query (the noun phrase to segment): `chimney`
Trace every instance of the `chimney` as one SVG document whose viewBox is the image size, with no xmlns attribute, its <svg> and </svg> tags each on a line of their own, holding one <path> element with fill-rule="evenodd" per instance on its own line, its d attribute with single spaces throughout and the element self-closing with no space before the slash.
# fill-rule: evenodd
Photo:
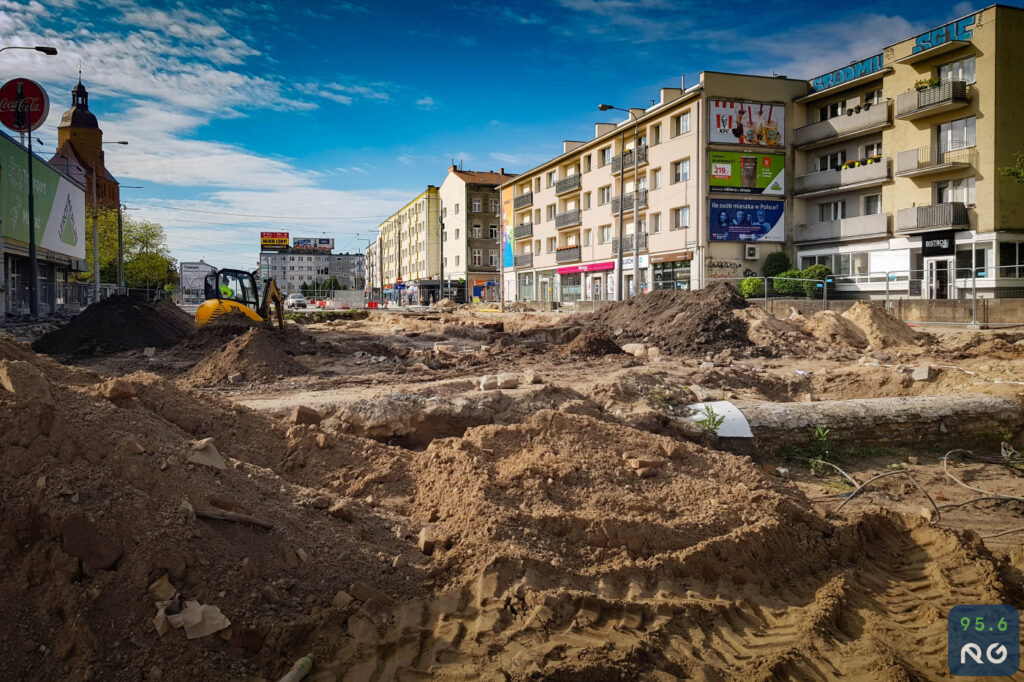
<svg viewBox="0 0 1024 682">
<path fill-rule="evenodd" d="M 617 124 L 607 123 L 595 123 L 595 138 L 598 138 L 606 134 L 615 130 Z"/>
<path fill-rule="evenodd" d="M 458 168 L 454 165 L 450 165 L 448 171 L 450 173 L 455 172 L 457 169 Z"/>
<path fill-rule="evenodd" d="M 503 167 L 502 166 L 499 170 L 499 175 L 502 176 L 505 174 L 505 171 Z"/>
</svg>

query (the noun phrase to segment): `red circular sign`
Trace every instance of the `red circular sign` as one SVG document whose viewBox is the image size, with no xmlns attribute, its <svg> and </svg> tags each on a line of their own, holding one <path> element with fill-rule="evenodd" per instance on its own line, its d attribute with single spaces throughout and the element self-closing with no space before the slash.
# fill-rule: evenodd
<svg viewBox="0 0 1024 682">
<path fill-rule="evenodd" d="M 15 132 L 23 132 L 36 130 L 45 122 L 49 111 L 49 101 L 45 90 L 37 83 L 31 80 L 23 78 L 15 78 L 0 86 L 0 122 L 7 128 Z"/>
</svg>

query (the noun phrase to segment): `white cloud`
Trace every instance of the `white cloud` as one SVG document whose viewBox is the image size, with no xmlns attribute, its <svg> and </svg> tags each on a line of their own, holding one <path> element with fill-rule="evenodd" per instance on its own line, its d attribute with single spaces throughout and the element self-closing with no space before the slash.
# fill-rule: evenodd
<svg viewBox="0 0 1024 682">
<path fill-rule="evenodd" d="M 430 110 L 436 108 L 436 103 L 434 99 L 428 95 L 417 100 L 416 101 L 417 106 L 422 109 L 426 110 Z"/>
</svg>

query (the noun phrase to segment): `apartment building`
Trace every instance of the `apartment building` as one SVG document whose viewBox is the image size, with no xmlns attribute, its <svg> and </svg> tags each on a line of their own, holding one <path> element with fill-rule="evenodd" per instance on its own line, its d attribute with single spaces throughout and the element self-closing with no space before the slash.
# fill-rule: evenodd
<svg viewBox="0 0 1024 682">
<path fill-rule="evenodd" d="M 499 185 L 516 177 L 505 173 L 504 168 L 497 171 L 465 171 L 452 164 L 440 188 L 442 233 L 441 248 L 445 294 L 460 302 L 474 299 L 497 300 L 498 292 L 500 233 Z M 452 286 L 451 282 L 462 283 Z"/>
<path fill-rule="evenodd" d="M 334 278 L 342 289 L 362 289 L 364 285 L 363 264 L 364 254 L 333 253 L 329 250 L 320 250 L 304 248 L 290 248 L 279 251 L 261 251 L 260 256 L 260 270 L 262 278 L 274 277 L 283 293 L 300 293 L 303 286 L 327 285 Z"/>
<path fill-rule="evenodd" d="M 994 5 L 885 48 L 883 52 L 810 81 L 813 92 L 797 100 L 804 123 L 795 132 L 798 173 L 794 186 L 795 210 L 799 221 L 794 240 L 799 263 L 824 262 L 841 276 L 839 287 L 849 292 L 877 296 L 888 287 L 890 293 L 939 299 L 969 296 L 976 285 L 980 296 L 995 296 L 1020 285 L 1024 255 L 1024 190 L 997 171 L 1013 164 L 1013 152 L 1024 150 L 1024 132 L 1020 125 L 1020 107 L 1024 102 L 1024 83 L 1015 75 L 1024 59 L 1024 10 Z"/>
<path fill-rule="evenodd" d="M 366 250 L 366 263 L 374 262 L 372 287 L 379 288 L 378 278 L 382 279 L 384 298 L 397 302 L 428 302 L 432 294 L 436 300 L 439 290 L 440 260 L 439 256 L 440 236 L 440 196 L 438 187 L 429 184 L 426 189 L 389 218 L 380 224 L 378 241 Z"/>
<path fill-rule="evenodd" d="M 508 299 L 567 303 L 579 300 L 618 300 L 619 257 L 621 248 L 622 294 L 666 288 L 697 288 L 710 278 L 733 278 L 758 273 L 767 254 L 784 249 L 790 227 L 786 196 L 792 100 L 807 93 L 806 80 L 702 72 L 699 83 L 689 88 L 661 88 L 658 102 L 648 108 L 629 108 L 626 121 L 596 124 L 593 140 L 564 142 L 562 154 L 502 184 L 502 216 L 507 245 L 503 260 L 504 281 Z"/>
</svg>

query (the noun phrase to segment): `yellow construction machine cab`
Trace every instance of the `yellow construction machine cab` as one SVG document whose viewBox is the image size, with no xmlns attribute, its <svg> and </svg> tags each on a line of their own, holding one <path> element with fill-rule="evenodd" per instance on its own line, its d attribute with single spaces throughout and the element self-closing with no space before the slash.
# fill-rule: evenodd
<svg viewBox="0 0 1024 682">
<path fill-rule="evenodd" d="M 240 312 L 254 320 L 262 322 L 269 319 L 271 302 L 275 303 L 279 327 L 284 329 L 283 310 L 283 298 L 273 278 L 268 279 L 265 283 L 261 301 L 254 273 L 241 270 L 221 269 L 210 272 L 205 278 L 204 291 L 206 300 L 197 310 L 195 320 L 197 328 L 224 314 L 234 311 Z"/>
</svg>

